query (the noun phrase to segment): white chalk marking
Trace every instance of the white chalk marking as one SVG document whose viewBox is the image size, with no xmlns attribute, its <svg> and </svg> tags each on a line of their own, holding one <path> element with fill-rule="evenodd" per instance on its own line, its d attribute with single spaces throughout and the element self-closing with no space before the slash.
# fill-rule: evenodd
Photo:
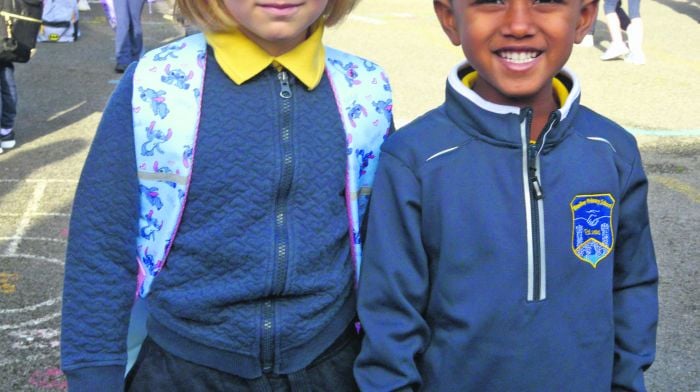
<svg viewBox="0 0 700 392">
<path fill-rule="evenodd" d="M 41 212 L 36 212 L 29 215 L 34 216 L 47 216 L 64 217 L 68 217 L 71 215 L 67 213 L 63 213 Z M 9 217 L 23 216 L 26 214 L 14 213 L 0 213 L 0 216 Z"/>
<path fill-rule="evenodd" d="M 35 213 L 39 208 L 40 201 L 44 194 L 47 186 L 46 182 L 38 182 L 35 188 L 31 199 L 29 202 L 24 214 L 21 218 L 16 231 L 15 236 L 20 238 L 11 241 L 5 253 L 8 255 L 14 255 L 16 252 L 21 240 L 31 223 L 30 214 Z"/>
<path fill-rule="evenodd" d="M 8 335 L 18 340 L 12 344 L 12 348 L 20 350 L 35 349 L 44 349 L 55 348 L 60 345 L 59 337 L 60 333 L 58 329 L 47 329 L 36 329 L 12 331 Z"/>
<path fill-rule="evenodd" d="M 43 302 L 21 308 L 7 309 L 0 309 L 0 314 L 22 313 L 27 312 L 33 311 L 41 307 L 47 306 L 51 306 L 62 301 L 62 297 L 56 297 Z"/>
<path fill-rule="evenodd" d="M 77 180 L 65 179 L 0 179 L 0 183 L 15 183 L 19 182 L 36 183 L 77 183 Z"/>
<path fill-rule="evenodd" d="M 47 340 L 55 338 L 59 336 L 59 332 L 58 329 L 52 328 L 43 328 L 41 329 L 35 329 L 16 331 L 12 331 L 8 334 L 13 337 L 31 342 L 37 339 L 42 339 Z"/>
<path fill-rule="evenodd" d="M 46 343 L 29 341 L 21 342 L 17 342 L 13 343 L 11 347 L 16 350 L 42 349 L 51 349 L 56 348 L 60 346 L 59 340 L 53 340 Z"/>
<path fill-rule="evenodd" d="M 25 254 L 0 254 L 0 258 L 24 258 L 26 259 L 42 261 L 53 264 L 64 265 L 64 260 L 55 258 L 41 256 Z"/>
<path fill-rule="evenodd" d="M 61 311 L 39 318 L 20 323 L 16 324 L 10 324 L 0 325 L 0 331 L 16 329 L 20 329 L 26 327 L 35 326 L 51 320 L 57 318 L 61 316 Z"/>
<path fill-rule="evenodd" d="M 61 116 L 72 111 L 77 109 L 82 106 L 87 102 L 83 101 L 65 110 L 58 112 L 55 114 L 49 117 L 46 121 L 52 121 Z"/>
<path fill-rule="evenodd" d="M 36 241 L 49 242 L 64 243 L 68 242 L 64 239 L 53 238 L 35 237 L 25 237 L 21 240 L 28 241 Z M 0 237 L 0 241 L 6 241 L 18 239 L 18 237 Z"/>
</svg>

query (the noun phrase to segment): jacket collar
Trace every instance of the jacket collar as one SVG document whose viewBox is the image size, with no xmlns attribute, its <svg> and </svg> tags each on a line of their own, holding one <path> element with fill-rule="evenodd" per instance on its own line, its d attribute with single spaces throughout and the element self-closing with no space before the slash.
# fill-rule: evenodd
<svg viewBox="0 0 700 392">
<path fill-rule="evenodd" d="M 465 60 L 453 68 L 448 76 L 445 107 L 448 116 L 462 129 L 473 136 L 497 144 L 504 144 L 518 147 L 522 145 L 520 130 L 521 117 L 524 111 L 518 107 L 493 103 L 484 99 L 471 89 L 463 84 L 462 79 L 471 68 Z M 556 77 L 565 85 L 569 92 L 566 100 L 556 112 L 559 118 L 558 123 L 549 133 L 545 140 L 545 147 L 550 147 L 559 142 L 570 133 L 572 120 L 578 110 L 580 98 L 580 82 L 574 73 L 565 67 Z"/>
</svg>

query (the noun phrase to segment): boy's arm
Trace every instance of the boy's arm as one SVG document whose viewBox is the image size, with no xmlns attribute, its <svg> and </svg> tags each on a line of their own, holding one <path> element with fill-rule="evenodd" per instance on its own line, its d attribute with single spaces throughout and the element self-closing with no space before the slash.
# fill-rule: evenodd
<svg viewBox="0 0 700 392">
<path fill-rule="evenodd" d="M 429 328 L 421 313 L 426 305 L 428 294 L 428 264 L 421 238 L 421 207 L 419 182 L 410 169 L 390 153 L 383 152 L 375 180 L 371 205 L 368 231 L 363 252 L 363 261 L 358 291 L 358 310 L 361 323 L 365 333 L 361 351 L 355 363 L 355 376 L 361 391 L 391 391 L 420 386 L 422 380 L 413 359 L 425 350 L 429 336 Z"/>
<path fill-rule="evenodd" d="M 647 205 L 647 193 L 648 183 L 642 168 L 638 151 L 619 207 L 620 218 L 617 241 L 615 247 L 616 257 L 615 262 L 613 296 L 615 331 L 615 346 L 613 380 L 612 390 L 645 391 L 643 372 L 652 364 L 655 354 L 656 329 L 658 318 L 658 300 L 657 291 L 658 275 L 650 229 Z"/>
<path fill-rule="evenodd" d="M 126 339 L 130 309 L 135 297 L 137 264 L 136 239 L 138 232 L 138 214 L 139 192 L 136 170 L 131 101 L 133 66 L 125 74 L 107 105 L 83 169 L 73 205 L 66 259 L 63 298 L 61 348 L 62 369 L 66 373 L 71 391 L 122 391 L 126 359 Z"/>
</svg>

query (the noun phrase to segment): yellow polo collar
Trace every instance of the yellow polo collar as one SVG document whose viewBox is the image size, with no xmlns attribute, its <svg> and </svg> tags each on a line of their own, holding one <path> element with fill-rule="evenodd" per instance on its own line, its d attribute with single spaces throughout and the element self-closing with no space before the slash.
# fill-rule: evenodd
<svg viewBox="0 0 700 392">
<path fill-rule="evenodd" d="M 325 69 L 325 49 L 322 42 L 324 24 L 320 22 L 313 26 L 313 33 L 306 40 L 290 51 L 279 56 L 270 55 L 241 32 L 237 30 L 225 33 L 205 32 L 207 42 L 213 49 L 216 60 L 226 74 L 238 85 L 245 83 L 271 65 L 280 66 L 291 72 L 310 90 L 318 85 Z"/>
</svg>

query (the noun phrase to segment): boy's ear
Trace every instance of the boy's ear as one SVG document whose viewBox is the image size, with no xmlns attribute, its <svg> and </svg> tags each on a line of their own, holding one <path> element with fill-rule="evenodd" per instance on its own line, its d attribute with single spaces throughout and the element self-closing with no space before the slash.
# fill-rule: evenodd
<svg viewBox="0 0 700 392">
<path fill-rule="evenodd" d="M 461 40 L 457 23 L 452 6 L 451 0 L 434 0 L 433 3 L 435 13 L 444 31 L 449 38 L 453 45 L 458 46 L 461 44 Z"/>
<path fill-rule="evenodd" d="M 598 8 L 599 0 L 581 0 L 580 16 L 579 21 L 576 27 L 575 43 L 580 43 L 585 36 L 590 30 L 590 28 L 596 21 L 598 12 Z"/>
</svg>

